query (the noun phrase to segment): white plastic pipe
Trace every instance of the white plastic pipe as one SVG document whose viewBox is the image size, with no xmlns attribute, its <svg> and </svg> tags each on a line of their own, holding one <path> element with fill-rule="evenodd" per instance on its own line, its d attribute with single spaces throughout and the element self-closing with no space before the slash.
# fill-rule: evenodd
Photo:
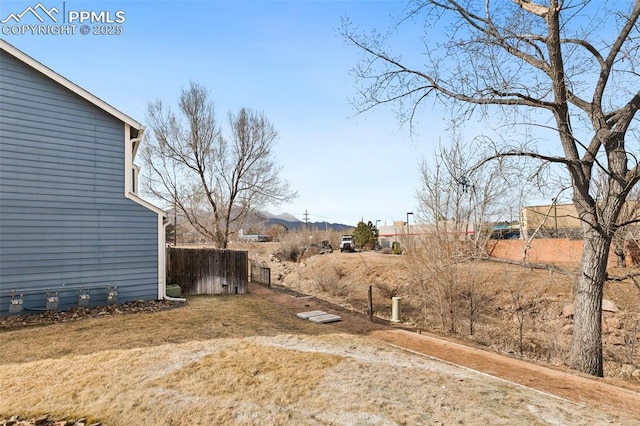
<svg viewBox="0 0 640 426">
<path fill-rule="evenodd" d="M 392 297 L 392 316 L 391 321 L 394 322 L 401 322 L 401 298 L 399 297 Z"/>
</svg>

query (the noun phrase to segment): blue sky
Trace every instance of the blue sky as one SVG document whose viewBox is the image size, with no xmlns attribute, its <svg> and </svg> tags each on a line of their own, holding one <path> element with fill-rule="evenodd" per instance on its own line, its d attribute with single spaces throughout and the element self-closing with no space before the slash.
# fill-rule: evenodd
<svg viewBox="0 0 640 426">
<path fill-rule="evenodd" d="M 337 32 L 342 17 L 347 16 L 363 28 L 386 28 L 390 22 L 389 16 L 401 13 L 404 4 L 397 1 L 126 1 L 43 1 L 44 7 L 71 10 L 126 12 L 121 35 L 1 35 L 11 44 L 143 124 L 148 102 L 159 98 L 166 104 L 175 105 L 181 89 L 192 80 L 209 87 L 221 119 L 229 112 L 245 107 L 264 112 L 280 132 L 274 155 L 283 169 L 282 175 L 300 195 L 293 203 L 267 209 L 274 213 L 288 212 L 302 220 L 306 211 L 310 221 L 328 221 L 354 225 L 361 219 L 388 224 L 405 218 L 407 213 L 416 209 L 415 193 L 420 183 L 418 165 L 421 159 L 431 155 L 440 138 L 446 138 L 444 111 L 423 111 L 417 136 L 410 137 L 408 129 L 400 127 L 391 109 L 381 108 L 358 117 L 348 100 L 356 95 L 354 78 L 348 72 L 359 60 L 359 52 L 346 44 Z M 39 3 L 35 1 L 3 1 L 0 7 L 0 19 Z"/>
</svg>

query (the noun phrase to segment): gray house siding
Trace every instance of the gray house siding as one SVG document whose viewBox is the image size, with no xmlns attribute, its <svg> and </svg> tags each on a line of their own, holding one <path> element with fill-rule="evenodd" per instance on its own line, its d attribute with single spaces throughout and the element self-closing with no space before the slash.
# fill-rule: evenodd
<svg viewBox="0 0 640 426">
<path fill-rule="evenodd" d="M 58 293 L 61 310 L 78 305 L 79 286 L 90 290 L 92 306 L 107 303 L 107 285 L 118 288 L 118 301 L 158 299 L 158 214 L 125 197 L 125 123 L 0 49 L 0 316 L 8 314 L 10 291 L 24 295 L 24 307 L 36 310 L 46 307 L 46 292 L 50 287 L 52 296 Z"/>
</svg>

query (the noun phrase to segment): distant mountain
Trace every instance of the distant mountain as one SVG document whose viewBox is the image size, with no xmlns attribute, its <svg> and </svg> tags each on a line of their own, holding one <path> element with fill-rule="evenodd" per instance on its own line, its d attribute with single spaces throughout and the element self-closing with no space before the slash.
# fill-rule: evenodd
<svg viewBox="0 0 640 426">
<path fill-rule="evenodd" d="M 305 222 L 298 219 L 293 215 L 286 213 L 278 214 L 278 215 L 267 212 L 261 212 L 261 215 L 264 219 L 264 226 L 268 228 L 273 225 L 278 224 L 284 224 L 290 231 L 304 229 L 305 225 Z M 307 222 L 306 226 L 311 230 L 315 229 L 320 230 L 326 230 L 343 232 L 354 228 L 353 226 L 336 223 L 331 223 L 324 221 L 320 222 Z"/>
<path fill-rule="evenodd" d="M 292 222 L 298 222 L 301 221 L 294 216 L 288 213 L 274 214 L 267 212 L 262 212 L 262 216 L 263 216 L 268 219 L 278 219 L 287 221 Z"/>
</svg>

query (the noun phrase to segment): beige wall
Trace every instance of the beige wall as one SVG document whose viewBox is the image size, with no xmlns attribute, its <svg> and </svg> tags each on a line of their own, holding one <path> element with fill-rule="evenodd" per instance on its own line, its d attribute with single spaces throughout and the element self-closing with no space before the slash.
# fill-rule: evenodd
<svg viewBox="0 0 640 426">
<path fill-rule="evenodd" d="M 556 236 L 563 237 L 581 233 L 581 225 L 575 208 L 573 204 L 535 206 L 525 207 L 520 214 L 521 229 L 526 239 L 539 227 L 539 237 L 552 237 Z"/>
</svg>

